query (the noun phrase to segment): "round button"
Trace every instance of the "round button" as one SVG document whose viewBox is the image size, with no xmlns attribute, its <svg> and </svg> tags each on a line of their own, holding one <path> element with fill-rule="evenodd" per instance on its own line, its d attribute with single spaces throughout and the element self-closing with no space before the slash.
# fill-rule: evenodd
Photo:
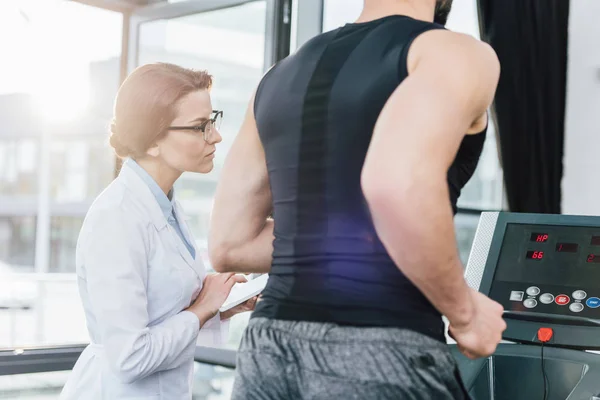
<svg viewBox="0 0 600 400">
<path fill-rule="evenodd" d="M 600 307 L 600 298 L 596 297 L 591 297 L 586 301 L 586 305 L 591 308 L 596 308 Z"/>
<path fill-rule="evenodd" d="M 526 292 L 529 296 L 536 296 L 540 293 L 540 289 L 538 287 L 532 286 L 527 289 Z"/>
<path fill-rule="evenodd" d="M 554 300 L 554 296 L 551 294 L 549 293 L 545 293 L 540 296 L 540 302 L 544 304 L 549 304 L 553 302 Z"/>
<path fill-rule="evenodd" d="M 570 300 L 569 296 L 562 294 L 557 296 L 556 296 L 555 300 L 556 304 L 561 305 L 565 305 L 569 303 L 570 301 Z"/>
<path fill-rule="evenodd" d="M 534 299 L 526 299 L 523 303 L 526 308 L 533 308 L 537 306 L 537 301 Z"/>
<path fill-rule="evenodd" d="M 569 307 L 569 309 L 573 312 L 580 312 L 584 309 L 584 305 L 581 303 L 572 303 Z"/>
<path fill-rule="evenodd" d="M 587 293 L 585 291 L 581 290 L 577 290 L 571 294 L 575 300 L 581 300 L 587 297 Z"/>
</svg>

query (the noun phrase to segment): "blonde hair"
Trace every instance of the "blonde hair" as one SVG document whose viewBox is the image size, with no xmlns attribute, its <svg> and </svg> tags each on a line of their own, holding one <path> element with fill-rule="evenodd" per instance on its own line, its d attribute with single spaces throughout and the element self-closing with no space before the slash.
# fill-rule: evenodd
<svg viewBox="0 0 600 400">
<path fill-rule="evenodd" d="M 119 89 L 114 106 L 114 116 L 111 126 L 110 144 L 119 157 L 142 157 L 155 141 L 167 132 L 168 128 L 177 115 L 178 102 L 187 95 L 198 90 L 210 90 L 212 86 L 212 76 L 206 71 L 199 71 L 183 68 L 176 65 L 165 63 L 155 63 L 138 67 L 128 76 Z"/>
</svg>

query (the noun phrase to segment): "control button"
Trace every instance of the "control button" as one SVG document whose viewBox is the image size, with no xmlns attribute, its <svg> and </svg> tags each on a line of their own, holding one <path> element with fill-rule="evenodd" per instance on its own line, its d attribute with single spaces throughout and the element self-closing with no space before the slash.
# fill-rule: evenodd
<svg viewBox="0 0 600 400">
<path fill-rule="evenodd" d="M 565 305 L 569 303 L 570 301 L 570 300 L 569 296 L 562 294 L 557 296 L 556 296 L 555 300 L 556 304 L 561 305 Z"/>
<path fill-rule="evenodd" d="M 534 299 L 528 298 L 530 299 L 526 299 L 523 303 L 526 308 L 533 308 L 537 306 L 537 301 Z"/>
<path fill-rule="evenodd" d="M 526 292 L 529 296 L 536 296 L 540 293 L 540 289 L 538 287 L 534 286 L 530 287 L 529 287 Z"/>
<path fill-rule="evenodd" d="M 549 293 L 545 293 L 540 296 L 540 302 L 544 304 L 549 304 L 553 302 L 554 300 L 554 296 L 551 294 Z"/>
<path fill-rule="evenodd" d="M 585 291 L 581 290 L 577 290 L 571 294 L 575 300 L 581 300 L 587 297 L 587 293 Z"/>
<path fill-rule="evenodd" d="M 510 301 L 522 301 L 524 296 L 524 292 L 522 291 L 511 291 L 510 297 Z"/>
<path fill-rule="evenodd" d="M 600 298 L 596 297 L 591 297 L 586 301 L 586 305 L 591 308 L 596 308 L 600 307 Z"/>
<path fill-rule="evenodd" d="M 569 307 L 569 309 L 573 312 L 580 312 L 584 309 L 584 305 L 581 303 L 572 303 Z"/>
</svg>

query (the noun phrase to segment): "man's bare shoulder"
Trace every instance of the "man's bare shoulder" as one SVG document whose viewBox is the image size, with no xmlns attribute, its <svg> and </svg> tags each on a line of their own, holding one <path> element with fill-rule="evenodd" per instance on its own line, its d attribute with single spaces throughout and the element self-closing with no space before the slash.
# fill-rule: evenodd
<svg viewBox="0 0 600 400">
<path fill-rule="evenodd" d="M 469 35 L 440 29 L 425 32 L 415 39 L 409 51 L 408 64 L 409 73 L 414 71 L 421 65 L 438 65 L 440 69 L 451 71 L 454 70 L 467 72 L 473 70 L 487 69 L 491 78 L 498 76 L 500 71 L 500 64 L 494 49 L 489 45 Z"/>
</svg>

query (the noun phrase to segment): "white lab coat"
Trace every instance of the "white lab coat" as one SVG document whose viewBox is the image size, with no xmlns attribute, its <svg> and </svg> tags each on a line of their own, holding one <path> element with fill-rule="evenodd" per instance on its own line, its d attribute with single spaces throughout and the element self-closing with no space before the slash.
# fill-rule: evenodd
<svg viewBox="0 0 600 400">
<path fill-rule="evenodd" d="M 91 341 L 78 360 L 59 398 L 66 400 L 175 399 L 192 399 L 193 360 L 196 343 L 209 346 L 224 339 L 227 332 L 227 323 L 221 322 L 218 315 L 200 329 L 197 317 L 184 309 L 190 305 L 200 292 L 206 272 L 198 254 L 195 261 L 177 233 L 168 223 L 155 198 L 146 184 L 131 168 L 124 164 L 121 173 L 96 200 L 88 212 L 79 237 L 76 253 L 76 265 L 79 289 Z M 188 242 L 194 243 L 180 206 L 176 204 L 175 213 Z"/>
</svg>

